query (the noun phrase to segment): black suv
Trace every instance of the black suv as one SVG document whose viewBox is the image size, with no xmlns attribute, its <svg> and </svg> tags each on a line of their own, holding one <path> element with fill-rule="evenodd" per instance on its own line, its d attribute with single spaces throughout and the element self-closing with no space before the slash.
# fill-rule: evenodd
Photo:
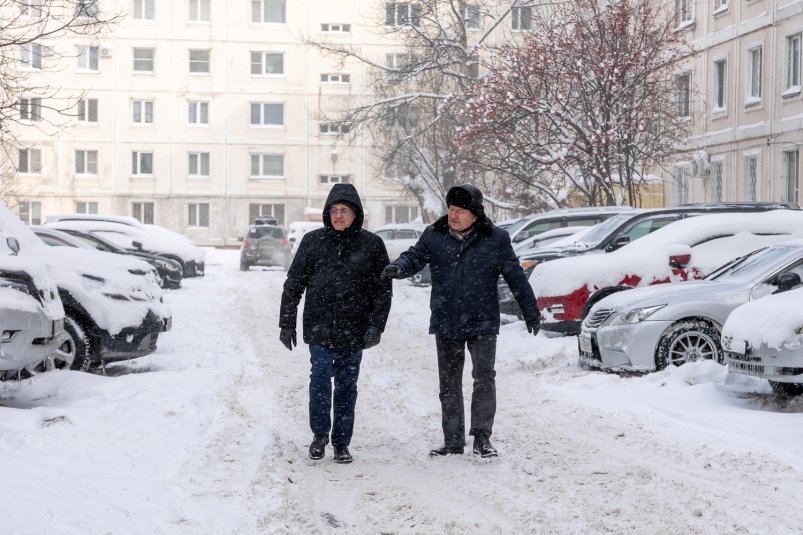
<svg viewBox="0 0 803 535">
<path fill-rule="evenodd" d="M 291 250 L 286 229 L 282 226 L 274 224 L 256 224 L 250 225 L 246 236 L 242 238 L 240 265 L 241 271 L 247 271 L 253 265 L 267 266 L 277 266 L 288 269 L 291 259 Z"/>
<path fill-rule="evenodd" d="M 558 258 L 587 254 L 612 252 L 642 237 L 675 221 L 702 214 L 732 212 L 756 212 L 777 209 L 800 209 L 796 203 L 778 203 L 766 202 L 744 203 L 735 203 L 688 204 L 665 208 L 632 210 L 609 218 L 581 236 L 576 242 L 570 245 L 556 248 L 544 248 L 519 256 L 519 260 L 528 278 L 538 264 Z M 500 309 L 502 313 L 516 315 L 521 318 L 519 307 L 504 280 L 500 276 L 499 290 Z"/>
</svg>

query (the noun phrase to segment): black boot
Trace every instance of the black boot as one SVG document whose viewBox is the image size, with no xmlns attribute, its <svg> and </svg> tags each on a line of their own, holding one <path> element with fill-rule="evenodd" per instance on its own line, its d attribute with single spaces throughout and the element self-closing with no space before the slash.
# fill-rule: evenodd
<svg viewBox="0 0 803 535">
<path fill-rule="evenodd" d="M 445 446 L 445 445 L 435 449 L 432 449 L 429 453 L 430 457 L 442 456 L 451 455 L 462 455 L 464 452 L 464 447 L 458 446 Z"/>
<path fill-rule="evenodd" d="M 314 460 L 322 459 L 325 455 L 325 447 L 328 443 L 329 439 L 328 435 L 315 435 L 312 442 L 309 447 L 309 457 Z"/>
<path fill-rule="evenodd" d="M 347 446 L 334 446 L 334 458 L 335 462 L 343 464 L 351 463 L 353 460 L 353 458 L 349 451 Z"/>
<path fill-rule="evenodd" d="M 498 453 L 495 447 L 491 443 L 488 437 L 483 434 L 478 434 L 474 436 L 473 452 L 480 455 L 483 458 L 497 457 Z"/>
</svg>

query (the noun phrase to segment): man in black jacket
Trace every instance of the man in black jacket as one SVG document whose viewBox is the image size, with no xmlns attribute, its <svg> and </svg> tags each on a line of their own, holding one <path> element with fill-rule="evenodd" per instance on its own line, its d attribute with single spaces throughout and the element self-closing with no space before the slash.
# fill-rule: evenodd
<svg viewBox="0 0 803 535">
<path fill-rule="evenodd" d="M 309 448 L 309 457 L 316 460 L 324 457 L 330 431 L 336 462 L 347 463 L 353 460 L 348 448 L 352 438 L 359 369 L 363 350 L 378 344 L 390 310 L 392 287 L 391 282 L 379 276 L 389 260 L 383 241 L 376 235 L 362 228 L 364 214 L 358 193 L 352 184 L 335 184 L 332 189 L 323 209 L 324 227 L 308 233 L 303 238 L 288 272 L 282 295 L 280 317 L 280 340 L 290 351 L 296 343 L 296 327 L 297 307 L 303 293 L 307 291 L 303 321 L 303 341 L 310 345 L 311 363 L 309 398 L 309 419 L 314 438 Z M 334 404 L 334 422 L 329 416 Z M 332 400 L 332 378 L 334 378 L 334 400 Z"/>
<path fill-rule="evenodd" d="M 473 385 L 470 435 L 474 435 L 473 452 L 484 457 L 495 457 L 499 454 L 490 441 L 496 408 L 495 371 L 496 337 L 499 331 L 500 315 L 497 286 L 499 276 L 504 277 L 523 312 L 528 331 L 535 336 L 539 331 L 540 315 L 533 292 L 514 253 L 508 233 L 494 226 L 484 213 L 482 194 L 475 186 L 466 184 L 450 188 L 446 197 L 448 213 L 427 228 L 416 244 L 383 270 L 383 277 L 402 278 L 412 276 L 429 262 L 432 277 L 430 334 L 436 335 L 444 445 L 430 451 L 432 457 L 463 453 L 465 444 L 465 421 L 463 405 L 462 380 L 466 346 L 471 354 Z"/>
</svg>

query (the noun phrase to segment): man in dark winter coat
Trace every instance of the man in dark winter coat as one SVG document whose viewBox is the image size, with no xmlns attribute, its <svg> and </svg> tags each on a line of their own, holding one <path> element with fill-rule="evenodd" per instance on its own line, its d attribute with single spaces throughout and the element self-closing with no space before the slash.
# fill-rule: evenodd
<svg viewBox="0 0 803 535">
<path fill-rule="evenodd" d="M 280 317 L 281 341 L 290 351 L 296 343 L 297 307 L 303 293 L 307 291 L 303 321 L 303 340 L 310 346 L 311 362 L 309 397 L 309 419 L 314 438 L 309 448 L 309 456 L 316 460 L 324 457 L 330 431 L 335 461 L 345 464 L 353 460 L 348 448 L 352 438 L 359 369 L 363 350 L 378 345 L 390 310 L 392 289 L 391 281 L 381 278 L 380 274 L 389 261 L 383 241 L 376 235 L 362 228 L 364 217 L 361 201 L 352 184 L 335 184 L 332 189 L 323 209 L 324 227 L 305 234 L 288 272 L 282 295 Z M 332 378 L 334 378 L 334 399 L 332 403 Z M 334 404 L 334 422 L 329 416 Z"/>
<path fill-rule="evenodd" d="M 450 188 L 446 197 L 448 213 L 427 228 L 416 244 L 383 270 L 383 277 L 402 278 L 412 276 L 429 262 L 432 277 L 430 334 L 436 335 L 444 445 L 431 451 L 432 457 L 463 453 L 465 444 L 465 421 L 463 405 L 462 378 L 466 346 L 471 354 L 473 386 L 470 435 L 474 436 L 473 452 L 484 457 L 495 457 L 498 453 L 490 441 L 496 408 L 495 371 L 496 337 L 499 331 L 500 319 L 497 286 L 500 273 L 508 284 L 524 315 L 528 331 L 534 335 L 539 331 L 540 315 L 533 292 L 514 253 L 508 233 L 494 226 L 484 213 L 482 194 L 476 187 L 466 184 Z"/>
</svg>

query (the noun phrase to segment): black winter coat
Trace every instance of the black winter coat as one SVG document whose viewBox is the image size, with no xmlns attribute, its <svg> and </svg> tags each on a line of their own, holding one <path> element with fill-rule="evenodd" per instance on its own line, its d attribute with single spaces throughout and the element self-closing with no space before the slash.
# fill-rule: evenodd
<svg viewBox="0 0 803 535">
<path fill-rule="evenodd" d="M 383 332 L 391 304 L 392 288 L 391 281 L 380 277 L 382 270 L 390 262 L 382 238 L 362 228 L 364 218 L 362 206 L 356 189 L 350 184 L 335 184 L 327 199 L 323 212 L 324 227 L 305 234 L 287 274 L 281 301 L 279 328 L 296 328 L 298 303 L 306 289 L 306 293 L 303 321 L 303 339 L 305 343 L 337 350 L 355 350 L 364 348 L 363 338 L 368 326 L 374 326 Z M 341 233 L 332 227 L 329 210 L 334 203 L 347 204 L 354 210 L 356 217 L 352 225 Z"/>
<path fill-rule="evenodd" d="M 462 243 L 451 235 L 448 226 L 448 216 L 443 216 L 425 230 L 418 242 L 392 262 L 400 268 L 402 277 L 412 276 L 429 263 L 432 276 L 430 333 L 453 339 L 464 339 L 485 334 L 499 334 L 500 312 L 497 286 L 500 274 L 505 279 L 517 301 L 527 322 L 541 317 L 534 294 L 515 255 L 508 234 L 495 226 L 484 216 L 475 223 L 475 228 Z"/>
</svg>

